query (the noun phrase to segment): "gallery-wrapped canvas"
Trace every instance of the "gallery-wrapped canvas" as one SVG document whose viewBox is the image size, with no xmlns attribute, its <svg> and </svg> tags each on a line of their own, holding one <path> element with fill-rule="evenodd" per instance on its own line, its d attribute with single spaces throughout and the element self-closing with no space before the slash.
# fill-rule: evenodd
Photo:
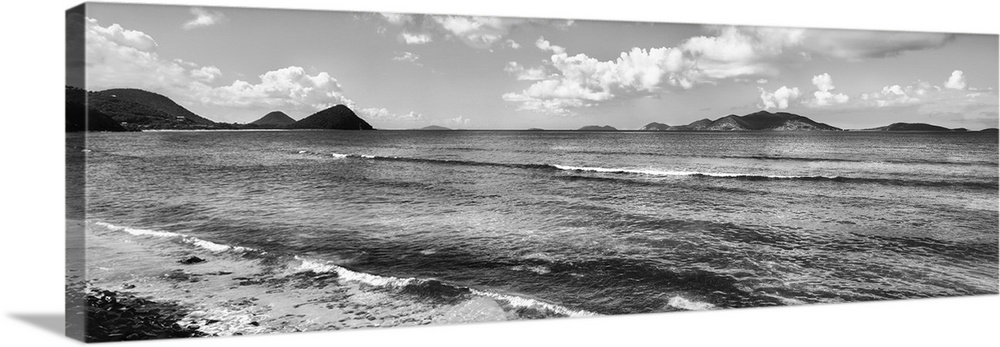
<svg viewBox="0 0 1000 347">
<path fill-rule="evenodd" d="M 998 293 L 998 35 L 652 23 L 428 14 L 378 13 L 87 3 L 66 11 L 67 335 L 89 342 L 216 336 L 614 315 L 992 294 Z"/>
</svg>

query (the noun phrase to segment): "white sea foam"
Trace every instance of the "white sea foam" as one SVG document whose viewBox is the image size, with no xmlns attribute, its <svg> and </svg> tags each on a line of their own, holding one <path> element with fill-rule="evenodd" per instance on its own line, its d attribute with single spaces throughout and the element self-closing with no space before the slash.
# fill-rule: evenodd
<svg viewBox="0 0 1000 347">
<path fill-rule="evenodd" d="M 515 271 L 529 271 L 538 274 L 542 275 L 550 273 L 552 271 L 548 267 L 542 266 L 533 266 L 518 265 L 510 268 Z"/>
<path fill-rule="evenodd" d="M 223 245 L 193 237 L 184 234 L 171 232 L 142 229 L 118 226 L 104 222 L 96 222 L 95 224 L 114 231 L 123 231 L 136 236 L 148 236 L 168 238 L 179 237 L 181 241 L 216 253 L 228 251 L 240 252 L 240 253 L 258 250 L 247 247 Z"/>
<path fill-rule="evenodd" d="M 392 287 L 400 287 L 408 285 L 418 280 L 414 278 L 400 278 L 389 276 L 382 276 L 353 271 L 324 261 L 318 261 L 306 259 L 297 256 L 294 258 L 302 262 L 296 270 L 298 272 L 303 272 L 310 271 L 318 273 L 323 273 L 334 272 L 343 280 L 363 283 L 375 286 Z"/>
<path fill-rule="evenodd" d="M 528 298 L 471 289 L 471 292 L 476 295 L 487 297 L 505 302 L 512 306 L 524 308 L 531 308 L 547 310 L 554 313 L 572 317 L 583 317 L 598 316 L 598 314 L 592 312 L 580 310 L 575 310 L 560 306 Z"/>
<path fill-rule="evenodd" d="M 106 228 L 115 231 L 123 231 L 133 235 L 142 236 L 149 236 L 169 238 L 170 237 L 185 237 L 186 235 L 170 232 L 142 229 L 118 226 L 103 222 L 96 222 L 95 224 Z"/>
<path fill-rule="evenodd" d="M 258 250 L 249 247 L 233 246 L 219 244 L 212 242 L 193 237 L 185 237 L 182 242 L 188 243 L 207 250 L 218 253 L 222 252 L 231 251 L 240 253 L 244 253 L 250 251 L 256 251 Z"/>
<path fill-rule="evenodd" d="M 376 157 L 377 156 L 369 155 L 360 155 L 361 158 L 370 159 L 375 159 Z"/>
<path fill-rule="evenodd" d="M 349 156 L 348 154 L 332 153 L 331 156 L 338 159 L 348 158 Z"/>
<path fill-rule="evenodd" d="M 686 298 L 679 296 L 674 296 L 668 301 L 668 305 L 677 308 L 687 310 L 706 310 L 713 309 L 716 307 L 709 303 L 697 301 L 690 300 Z"/>
<path fill-rule="evenodd" d="M 308 152 L 304 150 L 301 150 L 297 153 L 302 154 L 304 154 Z"/>
</svg>

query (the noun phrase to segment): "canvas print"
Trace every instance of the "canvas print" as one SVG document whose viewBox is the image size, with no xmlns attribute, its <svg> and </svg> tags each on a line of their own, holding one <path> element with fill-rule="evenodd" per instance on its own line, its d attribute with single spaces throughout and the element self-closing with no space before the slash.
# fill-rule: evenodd
<svg viewBox="0 0 1000 347">
<path fill-rule="evenodd" d="M 89 342 L 221 336 L 816 304 L 992 294 L 998 293 L 998 35 L 627 22 L 431 14 L 379 13 L 87 3 L 66 12 L 67 334 Z"/>
</svg>

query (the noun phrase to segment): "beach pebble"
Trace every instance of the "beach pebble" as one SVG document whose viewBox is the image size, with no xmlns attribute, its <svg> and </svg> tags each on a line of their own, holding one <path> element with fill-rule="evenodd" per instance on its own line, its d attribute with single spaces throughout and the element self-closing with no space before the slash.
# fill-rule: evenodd
<svg viewBox="0 0 1000 347">
<path fill-rule="evenodd" d="M 207 261 L 205 259 L 195 256 L 191 256 L 191 257 L 183 259 L 179 261 L 178 262 L 182 264 L 194 264 L 203 262 Z"/>
</svg>

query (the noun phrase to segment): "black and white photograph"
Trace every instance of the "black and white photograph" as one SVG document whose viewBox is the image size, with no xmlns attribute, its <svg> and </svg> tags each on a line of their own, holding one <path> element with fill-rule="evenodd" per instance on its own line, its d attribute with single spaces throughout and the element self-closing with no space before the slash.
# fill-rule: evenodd
<svg viewBox="0 0 1000 347">
<path fill-rule="evenodd" d="M 66 335 L 87 342 L 193 338 L 633 315 L 992 295 L 998 294 L 999 185 L 998 34 L 660 22 L 428 13 L 351 11 L 95 2 L 65 11 Z"/>
</svg>

